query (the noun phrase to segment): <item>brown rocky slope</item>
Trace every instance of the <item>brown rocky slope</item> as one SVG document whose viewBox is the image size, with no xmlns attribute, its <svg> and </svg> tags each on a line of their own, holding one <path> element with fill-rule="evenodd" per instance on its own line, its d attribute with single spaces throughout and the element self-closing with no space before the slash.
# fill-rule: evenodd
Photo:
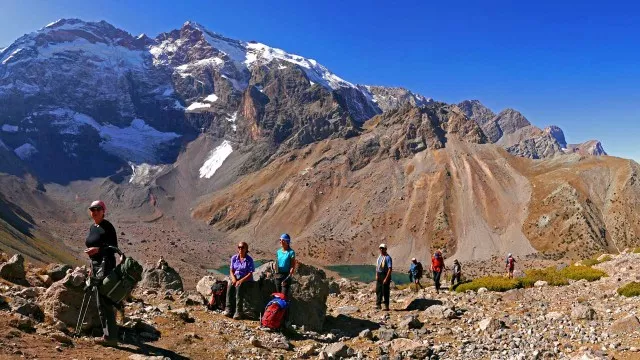
<svg viewBox="0 0 640 360">
<path fill-rule="evenodd" d="M 604 251 L 614 251 L 639 243 L 640 225 L 638 167 L 633 161 L 610 157 L 564 156 L 542 161 L 515 157 L 496 145 L 488 144 L 483 132 L 456 107 L 431 103 L 423 108 L 407 107 L 377 116 L 365 123 L 363 135 L 354 138 L 325 140 L 301 149 L 292 150 L 272 161 L 268 166 L 205 198 L 193 211 L 194 218 L 209 222 L 216 229 L 227 233 L 232 240 L 249 240 L 254 248 L 270 251 L 278 234 L 288 232 L 293 235 L 296 250 L 305 258 L 318 263 L 367 263 L 374 256 L 378 243 L 386 242 L 397 260 L 403 262 L 414 256 L 425 258 L 435 248 L 444 248 L 451 258 L 455 256 L 462 260 L 481 259 L 508 252 L 526 254 L 541 250 L 551 256 L 581 257 Z"/>
</svg>

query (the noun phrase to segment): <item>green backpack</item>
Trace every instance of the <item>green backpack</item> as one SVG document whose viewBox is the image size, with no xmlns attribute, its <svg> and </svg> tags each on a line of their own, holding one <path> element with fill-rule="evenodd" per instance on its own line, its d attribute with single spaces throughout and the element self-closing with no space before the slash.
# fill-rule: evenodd
<svg viewBox="0 0 640 360">
<path fill-rule="evenodd" d="M 98 290 L 100 294 L 110 299 L 113 303 L 117 304 L 124 300 L 132 291 L 137 283 L 142 279 L 143 268 L 137 261 L 130 257 L 126 257 L 103 281 Z"/>
</svg>

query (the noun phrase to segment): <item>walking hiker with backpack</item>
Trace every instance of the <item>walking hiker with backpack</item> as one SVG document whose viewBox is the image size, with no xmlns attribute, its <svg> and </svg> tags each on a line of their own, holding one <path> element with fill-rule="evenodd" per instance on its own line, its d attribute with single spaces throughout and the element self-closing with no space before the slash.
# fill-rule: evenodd
<svg viewBox="0 0 640 360">
<path fill-rule="evenodd" d="M 384 310 L 389 311 L 390 286 L 392 270 L 392 259 L 387 252 L 387 247 L 384 243 L 379 245 L 380 254 L 376 262 L 376 309 L 381 309 L 381 305 L 384 299 Z"/>
<path fill-rule="evenodd" d="M 89 207 L 89 213 L 94 222 L 91 226 L 85 242 L 86 248 L 85 253 L 91 258 L 91 267 L 90 282 L 92 286 L 98 286 L 102 284 L 103 280 L 113 272 L 116 267 L 117 239 L 117 234 L 113 225 L 105 219 L 106 207 L 104 202 L 100 200 L 96 200 L 91 203 Z M 96 298 L 99 315 L 103 330 L 103 337 L 94 339 L 97 344 L 108 346 L 115 346 L 118 342 L 118 326 L 116 320 L 116 313 L 114 304 L 109 298 L 102 294 L 97 294 Z M 120 254 L 120 263 L 125 258 Z"/>
<path fill-rule="evenodd" d="M 409 274 L 410 282 L 412 282 L 418 286 L 420 288 L 422 288 L 422 285 L 420 283 L 420 279 L 422 278 L 423 274 L 423 267 L 421 263 L 416 260 L 416 258 L 412 258 L 411 261 L 412 261 L 409 270 Z"/>
<path fill-rule="evenodd" d="M 230 282 L 226 292 L 226 307 L 224 315 L 228 317 L 233 317 L 233 319 L 242 319 L 243 315 L 243 302 L 248 282 L 253 282 L 253 272 L 255 271 L 254 262 L 251 256 L 247 255 L 249 251 L 247 242 L 240 242 L 238 245 L 238 254 L 233 255 L 230 260 Z"/>
<path fill-rule="evenodd" d="M 507 272 L 507 277 L 511 279 L 512 277 L 513 279 L 513 274 L 516 262 L 511 253 L 509 253 L 505 261 L 505 269 Z"/>
<path fill-rule="evenodd" d="M 290 246 L 291 239 L 288 234 L 285 233 L 280 236 L 279 240 L 281 245 L 281 248 L 277 250 L 276 255 L 275 283 L 277 292 L 283 294 L 288 298 L 293 275 L 297 264 L 295 252 Z"/>
<path fill-rule="evenodd" d="M 443 256 L 441 251 L 437 250 L 432 257 L 431 270 L 433 274 L 433 278 L 435 286 L 436 292 L 439 293 L 441 286 L 441 281 L 440 283 L 442 271 L 445 269 Z"/>
<path fill-rule="evenodd" d="M 457 259 L 455 259 L 453 265 L 453 272 L 451 280 L 451 284 L 452 290 L 456 283 L 459 285 L 461 281 L 461 265 Z"/>
</svg>

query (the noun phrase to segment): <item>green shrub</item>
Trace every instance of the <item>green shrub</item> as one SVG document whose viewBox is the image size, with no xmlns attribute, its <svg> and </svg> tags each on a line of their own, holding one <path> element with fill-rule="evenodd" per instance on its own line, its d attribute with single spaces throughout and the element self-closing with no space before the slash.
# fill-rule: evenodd
<svg viewBox="0 0 640 360">
<path fill-rule="evenodd" d="M 589 281 L 589 282 L 598 280 L 603 277 L 608 275 L 603 271 L 586 266 L 570 266 L 561 270 L 560 272 L 565 278 L 575 280 L 580 280 L 584 279 Z"/>
<path fill-rule="evenodd" d="M 519 279 L 522 287 L 526 288 L 531 287 L 535 284 L 535 282 L 540 280 L 545 281 L 551 286 L 559 286 L 568 285 L 568 280 L 554 267 L 550 267 L 545 269 L 534 269 L 525 271 L 525 277 Z"/>
<path fill-rule="evenodd" d="M 640 253 L 640 247 L 636 247 L 638 248 L 635 248 L 631 251 L 634 253 Z"/>
<path fill-rule="evenodd" d="M 491 291 L 502 292 L 521 287 L 519 279 L 509 279 L 504 277 L 498 276 L 488 276 L 475 279 L 469 282 L 461 284 L 456 288 L 456 292 L 464 292 L 468 290 L 472 290 L 476 291 L 482 287 L 486 288 Z"/>
<path fill-rule="evenodd" d="M 640 296 L 640 283 L 638 282 L 631 282 L 617 289 L 617 293 L 623 296 L 628 297 Z"/>
<path fill-rule="evenodd" d="M 592 266 L 608 261 L 612 260 L 611 256 L 607 254 L 608 255 L 603 256 L 599 261 L 598 258 L 603 255 L 601 255 L 590 259 L 585 259 L 580 262 L 584 266 Z"/>
</svg>

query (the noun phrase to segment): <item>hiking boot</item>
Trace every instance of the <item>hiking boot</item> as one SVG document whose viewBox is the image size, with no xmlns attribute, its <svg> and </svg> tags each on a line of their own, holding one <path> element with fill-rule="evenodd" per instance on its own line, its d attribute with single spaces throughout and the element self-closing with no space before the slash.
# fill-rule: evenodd
<svg viewBox="0 0 640 360">
<path fill-rule="evenodd" d="M 375 308 L 376 310 L 380 310 L 381 309 L 381 305 L 377 304 L 376 304 Z"/>
<path fill-rule="evenodd" d="M 107 347 L 113 347 L 117 346 L 118 342 L 118 341 L 114 339 L 110 339 L 103 337 L 97 337 L 93 339 L 93 341 L 95 344 Z"/>
<path fill-rule="evenodd" d="M 390 309 L 389 310 L 389 305 L 386 305 L 385 303 L 384 310 L 385 311 L 389 311 Z"/>
<path fill-rule="evenodd" d="M 236 312 L 233 316 L 233 319 L 236 320 L 241 320 L 243 317 L 241 313 L 240 312 Z"/>
<path fill-rule="evenodd" d="M 233 314 L 230 308 L 226 308 L 223 314 L 223 315 L 227 317 L 231 318 Z"/>
</svg>

